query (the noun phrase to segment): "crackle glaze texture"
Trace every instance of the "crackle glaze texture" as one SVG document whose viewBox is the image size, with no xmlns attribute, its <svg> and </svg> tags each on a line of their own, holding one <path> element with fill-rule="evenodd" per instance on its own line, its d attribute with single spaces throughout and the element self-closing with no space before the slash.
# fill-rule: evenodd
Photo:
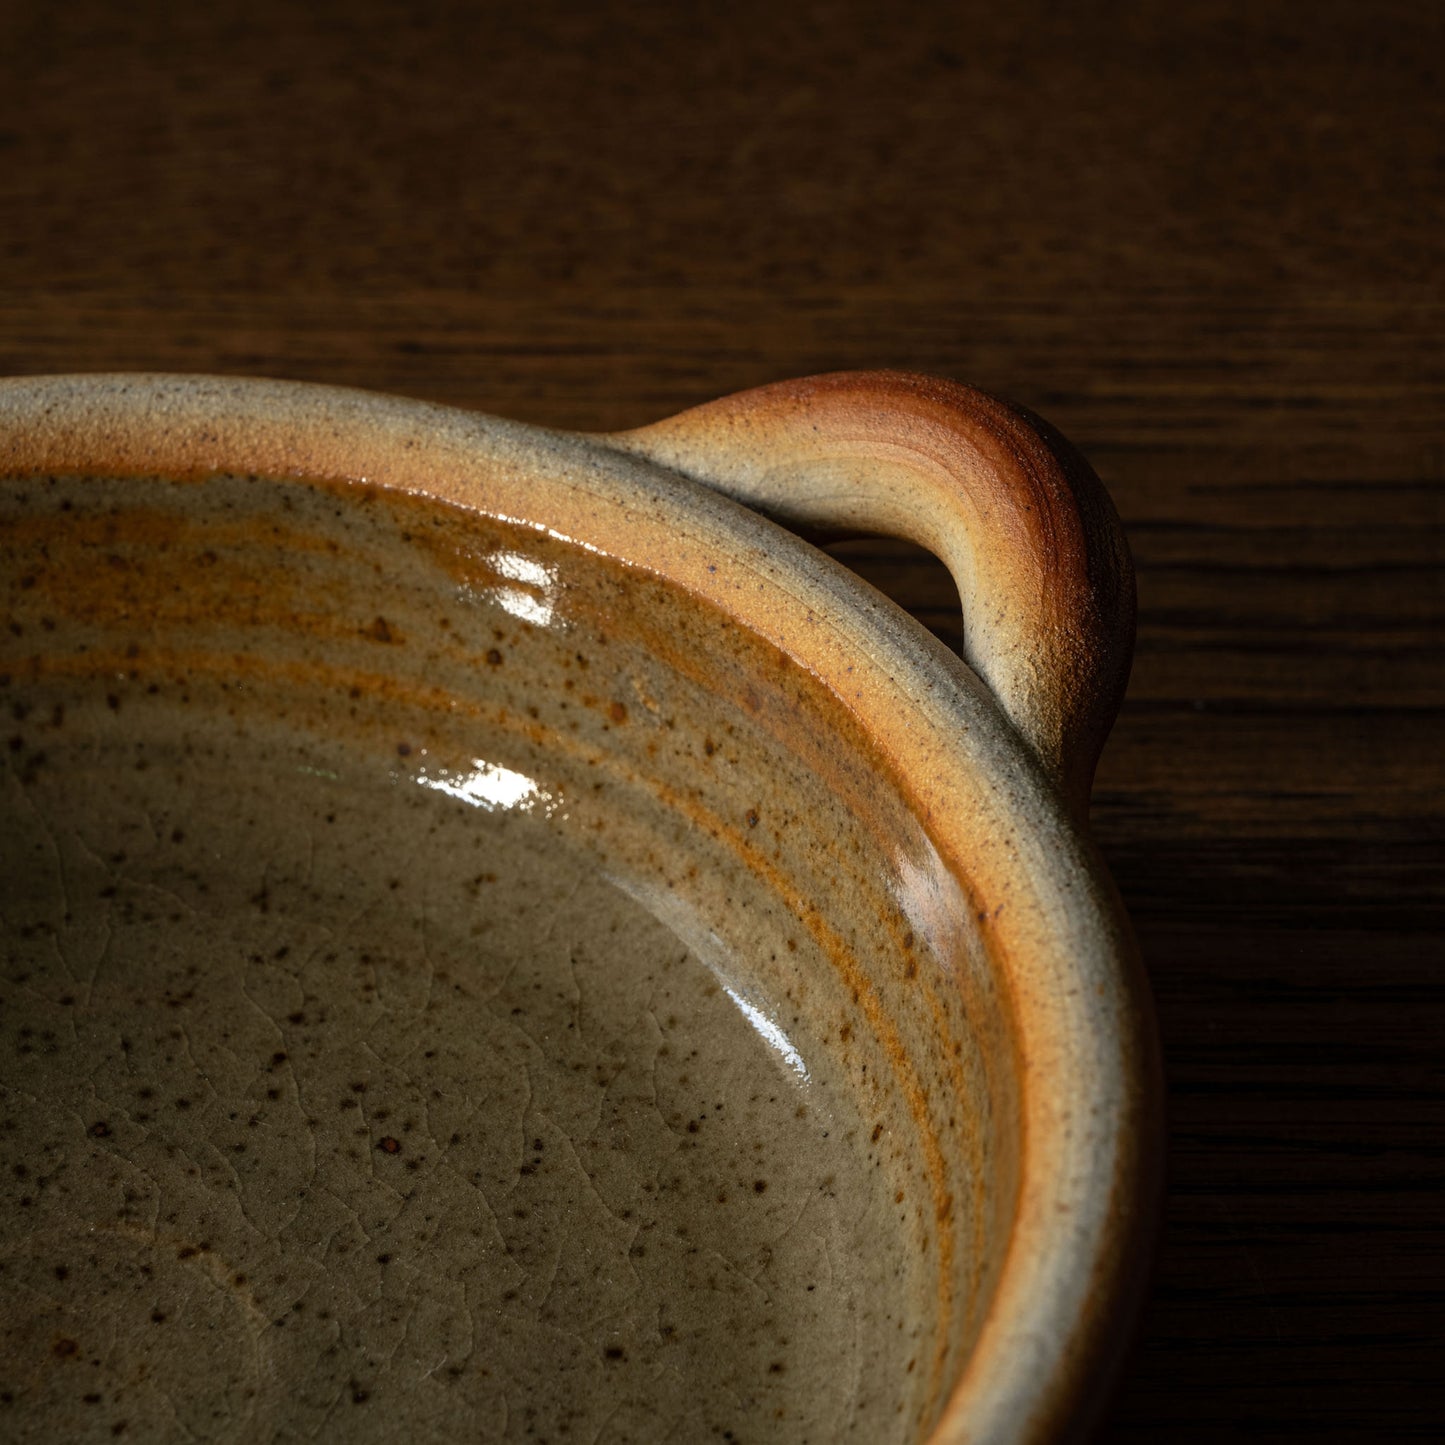
<svg viewBox="0 0 1445 1445">
<path fill-rule="evenodd" d="M 16 1439 L 81 1438 L 887 1441 L 1036 1440 L 1066 1432 L 1103 1382 L 1147 1227 L 1150 1035 L 1118 909 L 1061 793 L 1086 777 L 1119 675 L 1052 642 L 1010 674 L 1008 623 L 975 630 L 979 666 L 1009 705 L 841 568 L 677 470 L 747 493 L 743 446 L 694 413 L 658 438 L 571 438 L 414 404 L 279 384 L 112 378 L 0 385 L 0 534 L 3 538 L 0 1071 L 0 1434 Z M 1097 620 L 1113 592 L 1081 525 L 1072 565 Z"/>
</svg>

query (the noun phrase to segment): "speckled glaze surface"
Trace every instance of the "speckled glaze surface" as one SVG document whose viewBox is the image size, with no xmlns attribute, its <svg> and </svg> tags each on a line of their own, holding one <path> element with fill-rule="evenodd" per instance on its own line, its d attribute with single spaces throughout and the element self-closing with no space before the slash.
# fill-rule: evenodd
<svg viewBox="0 0 1445 1445">
<path fill-rule="evenodd" d="M 307 386 L 194 378 L 60 378 L 0 383 L 0 536 L 3 553 L 0 1075 L 0 1433 L 9 1438 L 994 1442 L 1064 1439 L 1084 1429 L 1112 1371 L 1152 1236 L 1157 1090 L 1147 998 L 1118 905 L 1084 833 L 1089 778 L 1127 673 L 1133 591 L 1116 523 L 1092 476 L 1044 426 L 964 387 L 868 373 L 767 387 L 620 437 L 570 436 L 400 400 Z M 797 522 L 897 532 L 937 549 L 960 581 L 969 666 L 831 560 L 739 502 Z"/>
</svg>

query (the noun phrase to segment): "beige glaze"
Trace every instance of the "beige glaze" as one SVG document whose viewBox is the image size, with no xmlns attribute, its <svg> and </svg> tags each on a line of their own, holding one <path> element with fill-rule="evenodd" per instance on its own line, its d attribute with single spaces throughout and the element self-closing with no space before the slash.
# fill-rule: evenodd
<svg viewBox="0 0 1445 1445">
<path fill-rule="evenodd" d="M 1080 828 L 1088 777 L 1127 669 L 1129 588 L 1117 527 L 1086 469 L 1000 404 L 943 383 L 872 375 L 793 383 L 615 439 L 564 436 L 421 405 L 311 387 L 198 379 L 61 379 L 0 386 L 0 463 L 7 619 L 0 669 L 12 735 L 6 798 L 6 972 L 0 1051 L 15 1158 L 0 1275 L 20 1380 L 0 1397 L 30 1431 L 171 1422 L 215 1438 L 437 1438 L 1031 1440 L 1079 1429 L 1108 1378 L 1148 1243 L 1155 1100 L 1146 1002 L 1117 904 Z M 897 530 L 938 547 L 960 578 L 971 671 L 830 560 L 680 472 L 801 520 Z M 172 1309 L 215 1323 L 217 1363 L 189 1376 Z M 104 1351 L 81 1337 L 85 1319 L 108 1320 Z"/>
</svg>

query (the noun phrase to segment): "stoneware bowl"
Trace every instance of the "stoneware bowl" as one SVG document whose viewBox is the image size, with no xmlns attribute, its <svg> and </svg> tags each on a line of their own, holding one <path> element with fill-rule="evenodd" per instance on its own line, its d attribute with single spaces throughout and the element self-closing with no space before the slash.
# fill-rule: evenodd
<svg viewBox="0 0 1445 1445">
<path fill-rule="evenodd" d="M 0 383 L 0 534 L 3 538 L 0 1088 L 0 1438 L 679 1442 L 1004 1442 L 1069 1438 L 1085 1429 L 1113 1372 L 1149 1247 L 1158 1091 L 1146 993 L 1118 902 L 1085 832 L 1089 778 L 1124 685 L 1132 634 L 1132 577 L 1114 514 L 1089 470 L 1036 419 L 956 384 L 897 374 L 846 374 L 763 388 L 621 436 L 578 436 L 343 389 L 211 378 L 83 377 Z M 937 551 L 958 580 L 966 662 L 842 567 L 767 517 L 809 528 L 901 535 Z"/>
</svg>

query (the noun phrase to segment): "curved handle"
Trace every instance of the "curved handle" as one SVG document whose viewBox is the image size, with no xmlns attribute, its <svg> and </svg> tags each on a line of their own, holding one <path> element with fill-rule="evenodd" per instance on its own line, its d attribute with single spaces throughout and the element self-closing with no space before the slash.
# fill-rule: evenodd
<svg viewBox="0 0 1445 1445">
<path fill-rule="evenodd" d="M 959 589 L 964 619 L 964 654 L 1081 817 L 1086 811 L 1094 768 L 1127 683 L 1134 633 L 1134 575 L 1121 527 L 1105 491 L 1084 460 L 1048 424 L 1000 400 L 957 383 L 903 372 L 841 372 L 766 386 L 718 400 L 608 440 L 791 524 L 879 533 L 920 543 L 943 559 Z"/>
</svg>

